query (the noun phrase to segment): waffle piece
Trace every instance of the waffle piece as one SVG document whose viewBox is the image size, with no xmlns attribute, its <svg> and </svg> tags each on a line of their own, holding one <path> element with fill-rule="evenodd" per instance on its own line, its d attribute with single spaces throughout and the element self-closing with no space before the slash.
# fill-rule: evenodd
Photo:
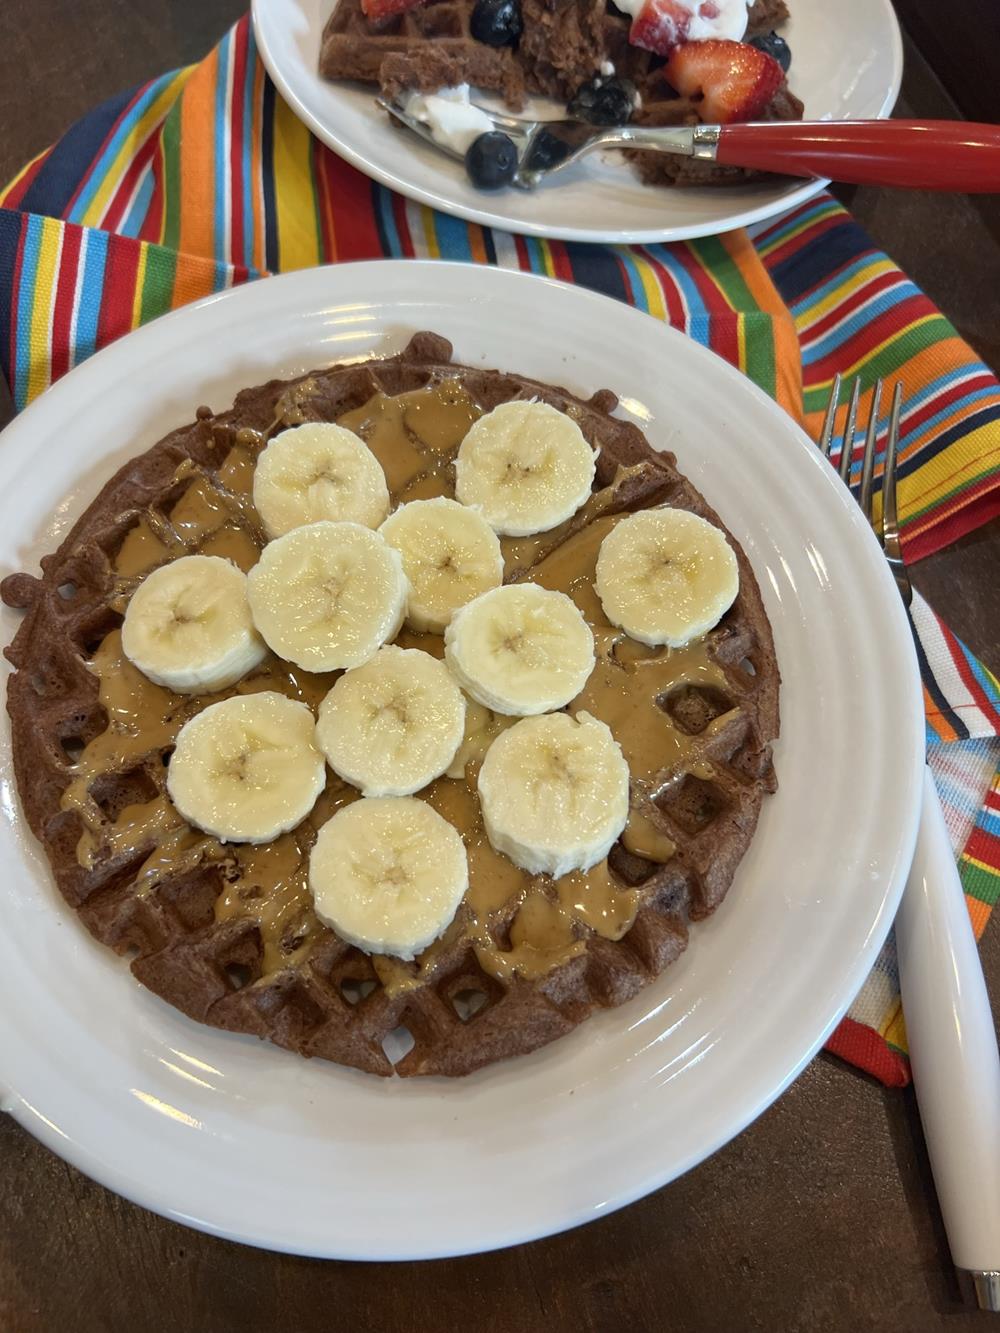
<svg viewBox="0 0 1000 1333">
<path fill-rule="evenodd" d="M 130 958 L 135 977 L 196 1021 L 268 1038 L 286 1048 L 383 1075 L 393 1072 L 391 1034 L 408 1035 L 413 1047 L 394 1067 L 400 1075 L 460 1075 L 564 1036 L 596 1010 L 628 1000 L 684 949 L 689 926 L 720 903 L 754 831 L 763 797 L 775 787 L 770 745 L 778 730 L 778 674 L 769 627 L 751 568 L 735 541 L 742 585 L 736 603 L 688 662 L 662 654 L 640 649 L 589 612 L 602 653 L 588 692 L 608 678 L 608 698 L 576 704 L 620 711 L 610 721 L 627 754 L 637 735 L 629 827 L 605 864 L 588 873 L 585 892 L 618 916 L 615 931 L 566 911 L 559 882 L 530 878 L 490 849 L 482 833 L 473 788 L 460 780 L 441 779 L 421 795 L 462 827 L 470 856 L 470 893 L 445 935 L 412 964 L 364 954 L 318 923 L 306 888 L 305 863 L 317 828 L 356 793 L 334 778 L 306 823 L 267 847 L 225 847 L 185 825 L 165 797 L 165 775 L 174 737 L 184 719 L 213 700 L 180 698 L 147 682 L 121 656 L 118 628 L 132 588 L 148 569 L 187 550 L 210 551 L 251 564 L 263 540 L 248 494 L 255 455 L 275 429 L 309 420 L 345 420 L 364 435 L 386 470 L 394 500 L 451 491 L 454 454 L 471 416 L 516 398 L 536 397 L 572 414 L 599 453 L 594 495 L 572 520 L 547 535 L 505 541 L 506 576 L 560 587 L 589 578 L 601 531 L 625 512 L 666 501 L 720 521 L 667 455 L 655 453 L 635 426 L 611 416 L 618 399 L 604 390 L 585 402 L 562 390 L 512 374 L 452 365 L 450 344 L 433 334 L 417 334 L 401 357 L 329 369 L 244 391 L 226 413 L 199 409 L 197 419 L 131 461 L 108 482 L 37 576 L 12 574 L 0 586 L 4 601 L 27 612 L 7 655 L 16 668 L 7 689 L 16 779 L 26 818 L 48 857 L 61 892 L 96 938 Z M 316 705 L 331 683 L 270 659 L 240 688 L 276 687 Z M 531 967 L 518 941 L 530 908 L 554 951 Z M 434 449 L 411 423 L 430 411 L 438 424 Z"/>
<path fill-rule="evenodd" d="M 639 175 L 646 183 L 679 186 L 719 185 L 745 183 L 765 178 L 765 173 L 737 166 L 723 165 L 672 154 L 638 150 L 626 150 L 626 156 L 635 162 Z M 652 126 L 696 125 L 699 121 L 697 106 L 689 98 L 671 96 L 660 80 L 658 95 L 647 96 L 635 119 L 637 123 Z M 802 119 L 803 103 L 784 84 L 758 118 L 763 121 L 785 121 Z"/>
<path fill-rule="evenodd" d="M 376 25 L 365 17 L 359 0 L 340 0 L 326 25 L 322 37 L 319 68 L 325 78 L 381 83 L 386 96 L 393 97 L 404 89 L 428 91 L 465 82 L 500 94 L 515 111 L 523 105 L 524 83 L 522 70 L 510 49 L 494 49 L 473 39 L 469 27 L 475 0 L 431 0 Z"/>
</svg>

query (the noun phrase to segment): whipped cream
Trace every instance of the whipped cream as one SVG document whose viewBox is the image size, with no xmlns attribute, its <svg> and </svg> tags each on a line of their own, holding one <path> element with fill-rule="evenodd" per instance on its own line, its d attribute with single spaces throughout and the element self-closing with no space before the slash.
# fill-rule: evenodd
<svg viewBox="0 0 1000 1333">
<path fill-rule="evenodd" d="M 754 0 L 670 0 L 664 19 L 671 18 L 677 28 L 677 42 L 706 40 L 710 39 L 741 40 L 747 30 L 749 9 Z M 644 7 L 648 0 L 615 0 L 616 7 L 635 18 Z"/>
<path fill-rule="evenodd" d="M 433 93 L 410 92 L 400 103 L 405 112 L 428 127 L 432 137 L 436 142 L 461 154 L 465 153 L 475 139 L 493 128 L 489 117 L 481 110 L 470 103 L 470 91 L 468 83 L 444 88 Z"/>
</svg>

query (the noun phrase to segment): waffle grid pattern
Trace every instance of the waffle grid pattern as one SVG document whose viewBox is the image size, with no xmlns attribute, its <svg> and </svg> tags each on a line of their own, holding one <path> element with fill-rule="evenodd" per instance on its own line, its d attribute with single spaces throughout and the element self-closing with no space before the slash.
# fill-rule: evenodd
<svg viewBox="0 0 1000 1333">
<path fill-rule="evenodd" d="M 742 588 L 736 603 L 710 637 L 708 652 L 729 683 L 725 690 L 686 687 L 660 702 L 680 729 L 697 738 L 719 720 L 697 751 L 712 767 L 708 780 L 689 771 L 661 772 L 652 818 L 678 847 L 664 866 L 641 860 L 617 844 L 608 861 L 621 885 L 639 890 L 640 906 L 633 925 L 618 942 L 589 934 L 584 952 L 536 981 L 499 982 L 480 967 L 470 942 L 460 934 L 437 955 L 433 971 L 421 976 L 412 964 L 413 988 L 389 995 L 370 959 L 312 919 L 286 923 L 287 964 L 264 973 L 261 935 L 251 915 L 216 921 L 216 899 L 233 888 L 234 860 L 208 852 L 198 864 L 164 868 L 153 886 L 137 884 L 138 871 L 156 842 L 116 852 L 108 834 L 120 810 L 163 793 L 169 745 L 130 759 L 127 768 L 95 779 L 89 794 L 98 815 L 97 854 L 90 870 L 77 863 L 80 815 L 60 807 L 82 748 L 110 726 L 88 660 L 121 619 L 127 588 L 113 570 L 113 559 L 135 523 L 158 514 L 168 535 L 170 509 L 199 476 L 213 477 L 240 432 L 273 430 L 289 385 L 275 381 L 239 395 L 233 409 L 216 417 L 202 410 L 196 423 L 171 434 L 111 479 L 56 552 L 42 561 L 42 577 L 14 574 L 2 584 L 3 600 L 27 613 L 8 655 L 15 667 L 8 694 L 18 787 L 30 825 L 45 848 L 61 891 L 97 939 L 130 958 L 139 980 L 192 1018 L 371 1072 L 389 1075 L 403 1034 L 412 1048 L 395 1063 L 396 1073 L 457 1075 L 544 1044 L 570 1031 L 593 1011 L 628 999 L 684 950 L 689 922 L 705 916 L 721 902 L 753 833 L 763 796 L 775 786 L 769 746 L 778 729 L 778 678 L 770 632 L 754 577 L 738 547 Z M 395 395 L 456 374 L 485 411 L 514 397 L 540 397 L 575 415 L 586 437 L 601 449 L 596 487 L 612 485 L 620 464 L 629 471 L 615 491 L 612 509 L 632 509 L 666 501 L 722 523 L 666 455 L 653 453 L 637 428 L 610 416 L 617 399 L 603 390 L 586 403 L 562 391 L 511 375 L 449 365 L 450 345 L 434 335 L 421 333 L 398 359 L 315 372 L 299 405 L 307 419 L 333 420 L 380 392 Z M 511 899 L 492 921 L 494 940 L 502 949 L 519 902 Z M 298 834 L 304 856 L 316 830 L 304 824 Z M 253 524 L 252 515 L 236 504 L 237 523 Z"/>
</svg>

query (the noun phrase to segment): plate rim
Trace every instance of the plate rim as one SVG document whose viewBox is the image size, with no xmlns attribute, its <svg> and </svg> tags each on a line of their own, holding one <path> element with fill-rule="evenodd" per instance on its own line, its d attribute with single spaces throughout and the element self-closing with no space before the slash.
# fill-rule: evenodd
<svg viewBox="0 0 1000 1333">
<path fill-rule="evenodd" d="M 262 14 L 270 0 L 251 0 L 251 19 L 257 47 L 266 70 L 279 93 L 296 117 L 328 148 L 369 178 L 413 201 L 470 223 L 518 235 L 561 241 L 606 244 L 660 244 L 718 235 L 761 223 L 792 210 L 814 198 L 831 184 L 830 178 L 813 178 L 775 200 L 736 212 L 724 222 L 691 223 L 659 228 L 639 228 L 611 232 L 592 228 L 516 221 L 491 211 L 488 206 L 480 209 L 452 200 L 432 189 L 414 184 L 366 159 L 363 154 L 335 134 L 303 101 L 293 87 L 281 63 L 275 59 Z M 877 118 L 889 118 L 900 95 L 904 68 L 904 55 L 901 29 L 892 0 L 868 0 L 880 6 L 890 28 L 892 73 L 890 87 Z"/>
<path fill-rule="evenodd" d="M 887 884 L 863 947 L 847 961 L 836 999 L 829 1004 L 820 1030 L 810 1039 L 778 1083 L 727 1120 L 725 1127 L 678 1163 L 645 1177 L 640 1184 L 624 1189 L 597 1206 L 591 1203 L 545 1229 L 529 1227 L 485 1247 L 492 1251 L 564 1231 L 624 1207 L 690 1170 L 740 1133 L 774 1102 L 811 1060 L 853 1001 L 888 933 L 905 884 L 917 832 L 924 749 L 924 728 L 915 711 L 912 727 L 913 764 L 898 763 L 905 784 L 909 817 L 896 840 L 897 852 L 891 882 Z M 93 1179 L 143 1207 L 206 1232 L 259 1247 L 317 1257 L 398 1261 L 482 1252 L 483 1245 L 428 1247 L 389 1253 L 359 1253 L 318 1240 L 312 1245 L 253 1230 L 243 1232 L 188 1213 L 167 1198 L 163 1185 L 136 1180 L 63 1131 L 45 1114 L 46 1108 L 31 1104 L 0 1071 L 0 1109 L 7 1111 L 36 1138 Z M 259 281 L 209 295 L 160 317 L 105 348 L 60 379 L 13 420 L 0 437 L 32 433 L 36 420 L 71 396 L 97 358 L 113 365 L 113 354 L 132 338 L 134 347 L 169 325 L 181 325 L 211 306 L 254 301 Z M 876 559 L 871 563 L 889 618 L 884 630 L 912 667 L 901 687 L 919 711 L 919 674 L 905 615 L 890 574 L 861 513 L 830 472 L 827 481 L 832 499 Z M 433 271 L 445 268 L 486 286 L 515 284 L 563 289 L 599 312 L 612 298 L 545 276 L 437 260 L 382 260 L 352 263 L 351 270 L 420 269 Z M 669 340 L 682 339 L 696 357 L 712 362 L 716 372 L 751 395 L 806 446 L 811 465 L 824 476 L 829 471 L 803 430 L 756 384 L 716 354 L 678 330 L 655 321 Z M 307 285 L 321 272 L 335 283 L 338 266 L 321 266 L 267 279 L 268 284 Z M 644 313 L 615 301 L 611 303 L 640 326 Z M 0 478 L 6 460 L 0 454 Z M 46 861 L 41 873 L 50 874 Z"/>
</svg>

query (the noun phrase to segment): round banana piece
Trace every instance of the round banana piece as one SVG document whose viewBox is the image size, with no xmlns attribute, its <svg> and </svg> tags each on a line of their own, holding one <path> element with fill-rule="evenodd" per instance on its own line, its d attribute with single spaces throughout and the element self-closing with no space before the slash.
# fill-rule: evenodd
<svg viewBox="0 0 1000 1333">
<path fill-rule="evenodd" d="M 138 585 L 129 602 L 122 627 L 122 649 L 131 662 L 153 682 L 181 694 L 208 693 L 229 687 L 261 663 L 268 649 L 255 630 L 248 605 L 246 576 L 236 565 L 221 557 L 193 555 L 179 558 L 154 570 Z"/>
<path fill-rule="evenodd" d="M 312 422 L 284 431 L 272 439 L 258 457 L 253 478 L 253 501 L 269 538 L 274 539 L 297 527 L 325 520 L 354 522 L 376 529 L 389 512 L 390 497 L 383 469 L 365 442 L 351 431 L 334 423 Z"/>
<path fill-rule="evenodd" d="M 500 535 L 523 536 L 550 530 L 570 518 L 590 495 L 596 469 L 596 455 L 574 420 L 545 402 L 521 400 L 503 403 L 477 420 L 463 439 L 455 462 L 457 499 L 463 504 L 478 507 L 488 524 Z"/>
<path fill-rule="evenodd" d="M 558 710 L 580 693 L 595 664 L 593 635 L 577 606 L 567 595 L 528 583 L 507 585 L 485 593 L 458 611 L 445 631 L 445 660 L 461 686 L 478 702 L 498 713 L 525 716 Z"/>
<path fill-rule="evenodd" d="M 487 752 L 479 774 L 478 789 L 485 828 L 491 845 L 525 870 L 558 878 L 575 870 L 586 870 L 605 858 L 627 823 L 629 808 L 629 769 L 608 727 L 584 711 L 574 717 L 564 713 L 524 719 L 497 737 Z"/>
<path fill-rule="evenodd" d="M 265 843 L 294 828 L 308 815 L 325 784 L 325 764 L 314 738 L 314 720 L 310 708 L 275 691 L 237 695 L 209 706 L 181 727 L 167 773 L 167 791 L 178 812 L 189 822 L 224 842 Z"/>
<path fill-rule="evenodd" d="M 402 624 L 409 591 L 399 554 L 375 531 L 355 523 L 323 522 L 298 527 L 267 545 L 247 577 L 249 604 L 257 629 L 275 653 L 309 671 L 318 672 L 358 666 L 371 658 L 383 643 L 395 637 Z"/>
<path fill-rule="evenodd" d="M 443 662 L 420 650 L 389 646 L 382 647 L 368 663 L 344 672 L 319 706 L 316 738 L 333 771 L 368 797 L 407 796 L 419 790 L 447 770 L 464 738 L 466 700 Z"/>
<path fill-rule="evenodd" d="M 410 586 L 406 621 L 414 631 L 442 633 L 457 609 L 503 581 L 503 558 L 498 537 L 478 511 L 445 497 L 405 503 L 386 519 L 379 530 L 389 544 L 399 551 Z"/>
<path fill-rule="evenodd" d="M 320 830 L 309 861 L 309 882 L 317 915 L 344 940 L 369 953 L 388 954 L 410 961 L 437 938 L 450 923 L 468 887 L 468 865 L 465 844 L 456 829 L 424 801 L 411 797 L 363 799 L 339 810 Z"/>
<path fill-rule="evenodd" d="M 703 518 L 682 509 L 664 508 L 636 512 L 619 522 L 603 540 L 596 565 L 595 588 L 608 619 L 634 639 L 651 646 L 682 647 L 701 637 L 714 627 L 736 599 L 740 587 L 737 559 L 723 532 Z"/>
</svg>

